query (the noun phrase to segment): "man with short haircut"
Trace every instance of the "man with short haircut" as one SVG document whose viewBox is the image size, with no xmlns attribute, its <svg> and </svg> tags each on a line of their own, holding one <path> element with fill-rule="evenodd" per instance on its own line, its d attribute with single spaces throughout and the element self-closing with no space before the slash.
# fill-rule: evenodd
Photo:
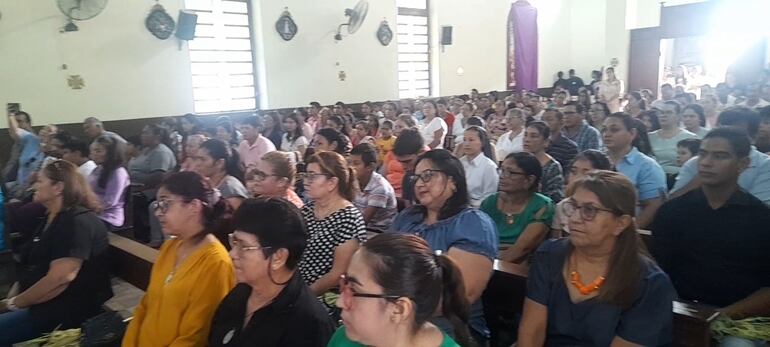
<svg viewBox="0 0 770 347">
<path fill-rule="evenodd" d="M 676 94 L 674 89 L 671 84 L 667 83 L 661 85 L 660 92 L 661 98 L 652 102 L 650 105 L 652 108 L 656 108 L 660 109 L 666 101 L 674 100 Z"/>
<path fill-rule="evenodd" d="M 372 232 L 379 233 L 386 231 L 393 220 L 397 213 L 397 207 L 395 191 L 389 182 L 383 176 L 376 172 L 378 158 L 377 150 L 371 143 L 361 143 L 353 148 L 350 154 L 349 159 L 351 167 L 355 169 L 360 188 L 360 193 L 358 193 L 352 202 L 362 213 L 366 224 L 367 230 Z"/>
<path fill-rule="evenodd" d="M 759 151 L 752 146 L 749 156 L 749 163 L 747 168 L 741 172 L 738 178 L 738 185 L 743 189 L 756 197 L 767 205 L 770 205 L 770 156 Z M 752 140 L 756 137 L 760 121 L 757 113 L 745 107 L 732 107 L 722 112 L 717 119 L 717 127 L 724 127 L 729 126 L 738 127 L 746 131 Z M 687 161 L 680 169 L 674 186 L 671 192 L 671 197 L 677 197 L 701 186 L 701 181 L 697 173 L 697 156 Z"/>
<path fill-rule="evenodd" d="M 89 157 L 90 155 L 89 145 L 78 139 L 73 138 L 62 144 L 60 152 L 62 159 L 78 166 L 78 172 L 87 180 L 92 172 L 97 166 Z"/>
<path fill-rule="evenodd" d="M 576 143 L 578 148 L 578 152 L 590 149 L 600 150 L 602 146 L 601 137 L 599 131 L 588 124 L 583 116 L 583 106 L 577 102 L 571 101 L 564 106 L 562 112 L 564 115 L 564 132 L 565 136 Z"/>
<path fill-rule="evenodd" d="M 576 76 L 576 73 L 574 69 L 570 69 L 568 72 L 567 87 L 568 92 L 569 91 L 570 95 L 577 95 L 581 87 L 584 87 L 584 83 L 582 79 Z"/>
<path fill-rule="evenodd" d="M 479 98 L 477 106 L 477 109 L 481 115 L 485 118 L 489 115 L 493 113 L 494 113 L 494 109 L 490 106 L 492 106 L 489 96 L 484 95 Z"/>
<path fill-rule="evenodd" d="M 722 313 L 733 319 L 739 319 L 770 315 L 770 274 L 768 267 L 770 257 L 770 209 L 758 199 L 739 187 L 739 175 L 746 170 L 750 162 L 751 142 L 745 131 L 739 128 L 723 127 L 711 131 L 704 138 L 697 158 L 698 174 L 701 184 L 698 188 L 665 203 L 659 210 L 652 225 L 652 252 L 661 268 L 670 276 L 680 298 L 714 306 Z M 746 344 L 734 344 L 723 341 L 721 346 L 763 346 L 762 341 L 741 341 Z"/>
<path fill-rule="evenodd" d="M 414 181 L 413 179 L 415 166 L 419 155 L 425 152 L 425 145 L 421 133 L 416 129 L 404 129 L 396 139 L 393 150 L 394 157 L 404 168 L 405 173 L 402 182 L 402 198 L 408 207 L 414 203 Z"/>
<path fill-rule="evenodd" d="M 564 79 L 564 75 L 563 71 L 558 71 L 557 74 L 557 79 L 553 84 L 552 88 L 555 89 L 559 88 L 563 89 L 567 89 L 569 85 L 567 79 Z"/>
<path fill-rule="evenodd" d="M 241 125 L 241 129 L 244 140 L 238 145 L 238 152 L 241 162 L 247 169 L 255 167 L 260 161 L 263 155 L 276 150 L 275 145 L 268 139 L 260 134 L 263 125 L 261 116 L 254 115 L 246 118 Z"/>
<path fill-rule="evenodd" d="M 761 98 L 760 89 L 760 85 L 756 83 L 751 83 L 744 88 L 745 92 L 746 100 L 737 105 L 739 106 L 743 106 L 759 111 L 762 107 L 770 106 L 770 102 L 766 101 Z"/>
<path fill-rule="evenodd" d="M 89 117 L 84 120 L 82 127 L 83 131 L 90 141 L 93 141 L 100 136 L 104 135 L 109 136 L 125 144 L 126 140 L 119 135 L 111 131 L 107 131 L 104 127 L 103 123 L 98 119 L 94 117 Z"/>
<path fill-rule="evenodd" d="M 532 113 L 532 118 L 536 121 L 541 121 L 545 110 L 542 103 L 540 99 L 540 95 L 532 94 L 529 99 L 527 106 L 531 107 Z"/>
<path fill-rule="evenodd" d="M 546 152 L 559 162 L 563 168 L 569 167 L 578 152 L 577 144 L 573 141 L 564 136 L 562 129 L 563 129 L 563 120 L 564 116 L 562 112 L 554 108 L 546 110 L 543 116 L 543 121 L 549 126 L 551 134 L 550 137 L 549 146 Z"/>
</svg>

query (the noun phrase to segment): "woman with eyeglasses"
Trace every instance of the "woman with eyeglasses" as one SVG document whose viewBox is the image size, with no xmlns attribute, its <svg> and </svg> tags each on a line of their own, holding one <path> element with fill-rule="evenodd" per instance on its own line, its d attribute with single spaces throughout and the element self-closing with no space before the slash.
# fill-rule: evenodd
<svg viewBox="0 0 770 347">
<path fill-rule="evenodd" d="M 524 135 L 523 146 L 524 150 L 532 154 L 537 158 L 541 165 L 542 171 L 540 192 L 551 199 L 551 201 L 557 202 L 562 200 L 564 196 L 564 179 L 561 165 L 546 152 L 549 143 L 550 135 L 550 129 L 547 124 L 541 121 L 536 121 L 531 123 L 525 128 Z"/>
<path fill-rule="evenodd" d="M 126 330 L 122 345 L 126 347 L 169 346 L 205 346 L 208 340 L 212 317 L 220 302 L 233 287 L 235 278 L 231 260 L 226 249 L 211 232 L 215 230 L 221 230 L 226 204 L 217 191 L 211 187 L 208 180 L 196 172 L 180 172 L 166 178 L 159 188 L 156 201 L 151 204 L 151 209 L 159 219 L 164 234 L 172 238 L 163 243 L 159 255 L 152 268 L 149 285 Z"/>
<path fill-rule="evenodd" d="M 473 337 L 480 342 L 484 342 L 488 337 L 488 330 L 484 321 L 480 297 L 492 273 L 492 265 L 497 253 L 498 238 L 494 223 L 486 213 L 470 207 L 466 181 L 461 162 L 448 151 L 441 149 L 426 152 L 416 159 L 413 189 L 417 203 L 399 213 L 390 228 L 390 232 L 414 234 L 425 239 L 433 251 L 442 251 L 456 262 L 462 275 L 468 302 L 473 303 L 469 319 Z M 446 331 L 451 333 L 452 329 L 445 316 L 431 321 Z"/>
<path fill-rule="evenodd" d="M 225 143 L 216 139 L 211 139 L 202 143 L 194 157 L 195 165 L 195 171 L 208 179 L 212 186 L 220 191 L 221 196 L 226 202 L 230 212 L 237 210 L 243 200 L 249 197 L 248 192 L 241 181 L 243 178 L 243 171 L 240 162 L 238 152 L 234 150 Z"/>
<path fill-rule="evenodd" d="M 662 346 L 672 343 L 672 302 L 676 297 L 676 293 L 668 277 L 643 250 L 634 219 L 636 206 L 635 187 L 623 174 L 607 171 L 595 171 L 573 182 L 575 191 L 565 205 L 571 233 L 568 238 L 545 241 L 535 253 L 533 263 L 529 271 L 527 295 L 519 328 L 517 346 L 525 347 L 546 345 L 551 346 L 581 345 L 604 346 Z"/>
<path fill-rule="evenodd" d="M 309 158 L 303 180 L 305 191 L 312 201 L 301 209 L 308 229 L 309 237 L 308 244 L 300 263 L 300 273 L 315 295 L 321 295 L 337 285 L 339 276 L 345 271 L 353 254 L 358 248 L 360 244 L 366 241 L 365 222 L 360 210 L 351 203 L 358 188 L 355 171 L 349 167 L 345 158 L 335 152 L 321 152 Z"/>
<path fill-rule="evenodd" d="M 380 346 L 384 347 L 407 346 L 424 346 L 457 347 L 470 345 L 467 326 L 469 302 L 465 299 L 461 273 L 457 265 L 447 254 L 435 254 L 424 240 L 416 236 L 399 234 L 382 234 L 374 237 L 358 250 L 340 283 L 341 297 L 336 303 L 342 310 L 342 325 L 334 335 L 328 347 Z M 455 324 L 455 341 L 430 321 L 440 306 L 443 317 L 450 317 Z"/>
<path fill-rule="evenodd" d="M 7 346 L 38 337 L 57 328 L 65 329 L 78 328 L 85 320 L 101 313 L 103 304 L 113 295 L 106 263 L 109 246 L 106 227 L 96 214 L 100 209 L 98 199 L 91 191 L 83 176 L 78 173 L 77 167 L 68 162 L 57 159 L 42 168 L 38 173 L 34 196 L 34 201 L 45 206 L 47 210 L 46 218 L 32 234 L 29 242 L 20 246 L 17 289 L 10 292 L 7 300 L 0 301 L 0 346 Z"/>
<path fill-rule="evenodd" d="M 586 176 L 590 172 L 596 170 L 611 170 L 612 166 L 609 157 L 603 152 L 597 150 L 589 149 L 578 154 L 572 162 L 569 171 L 567 178 L 566 196 L 568 197 L 572 195 L 574 188 L 571 183 Z M 557 238 L 563 237 L 569 234 L 568 218 L 564 210 L 568 199 L 564 199 L 556 204 L 553 220 L 551 225 L 552 237 Z"/>
<path fill-rule="evenodd" d="M 554 205 L 551 199 L 537 192 L 542 174 L 541 164 L 533 154 L 525 152 L 516 152 L 508 155 L 502 163 L 499 170 L 500 176 L 498 193 L 491 195 L 483 201 L 480 208 L 490 216 L 496 224 L 500 245 L 499 259 L 519 263 L 527 260 L 529 256 L 539 245 L 546 236 L 554 213 Z"/>
<path fill-rule="evenodd" d="M 274 197 L 283 198 L 294 204 L 297 208 L 302 208 L 304 204 L 297 194 L 293 189 L 295 180 L 296 172 L 295 164 L 292 160 L 289 153 L 278 151 L 266 153 L 253 169 L 248 172 L 246 179 L 248 190 L 255 197 Z"/>
<path fill-rule="evenodd" d="M 325 347 L 334 331 L 334 325 L 323 306 L 312 293 L 296 269 L 307 243 L 307 231 L 300 210 L 291 203 L 281 198 L 261 197 L 246 200 L 233 217 L 234 232 L 229 234 L 230 256 L 234 265 L 237 284 L 219 305 L 211 324 L 211 332 L 208 338 L 208 346 L 249 346 L 253 345 L 283 347 Z"/>
</svg>

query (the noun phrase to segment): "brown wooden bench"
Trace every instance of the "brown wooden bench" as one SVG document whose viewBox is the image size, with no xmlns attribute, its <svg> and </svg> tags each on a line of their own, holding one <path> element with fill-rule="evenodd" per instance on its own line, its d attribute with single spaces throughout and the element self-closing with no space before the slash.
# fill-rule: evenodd
<svg viewBox="0 0 770 347">
<path fill-rule="evenodd" d="M 524 300 L 526 296 L 527 267 L 495 259 L 494 266 L 494 273 L 482 297 L 484 303 L 485 317 L 492 336 L 490 347 L 509 346 L 512 341 L 510 336 L 517 331 L 516 326 L 511 327 L 513 315 L 522 313 Z M 710 322 L 718 315 L 714 308 L 699 304 L 681 301 L 674 301 L 673 306 L 674 318 L 673 325 L 674 331 L 673 346 L 690 347 L 706 347 L 712 344 Z M 503 332 L 499 329 L 507 329 Z M 512 336 L 514 340 L 517 336 Z"/>
<path fill-rule="evenodd" d="M 151 269 L 158 256 L 158 250 L 123 236 L 113 233 L 109 233 L 109 238 L 110 248 L 109 253 L 111 273 L 138 288 L 146 291 L 150 279 Z"/>
</svg>

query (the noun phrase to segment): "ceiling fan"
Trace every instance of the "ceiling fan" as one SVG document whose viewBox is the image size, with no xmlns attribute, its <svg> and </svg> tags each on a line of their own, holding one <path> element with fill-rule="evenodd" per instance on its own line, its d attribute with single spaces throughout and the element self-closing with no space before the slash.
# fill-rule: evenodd
<svg viewBox="0 0 770 347">
<path fill-rule="evenodd" d="M 354 34 L 361 26 L 368 12 L 369 4 L 367 0 L 360 0 L 353 9 L 345 9 L 345 16 L 349 17 L 348 22 L 339 25 L 335 37 L 334 35 L 335 40 L 339 41 L 343 39 L 342 32 L 342 28 L 345 26 L 349 27 L 347 29 L 348 34 Z"/>
<path fill-rule="evenodd" d="M 72 32 L 80 30 L 74 22 L 75 20 L 80 21 L 91 19 L 103 11 L 107 4 L 107 0 L 57 0 L 57 4 L 60 11 L 68 18 L 68 23 L 63 27 L 63 32 Z"/>
</svg>

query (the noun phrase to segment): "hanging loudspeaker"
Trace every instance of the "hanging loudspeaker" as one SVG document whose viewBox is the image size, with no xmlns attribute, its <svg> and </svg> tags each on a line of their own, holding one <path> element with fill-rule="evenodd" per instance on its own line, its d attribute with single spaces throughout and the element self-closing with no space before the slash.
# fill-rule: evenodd
<svg viewBox="0 0 770 347">
<path fill-rule="evenodd" d="M 452 33 L 453 27 L 451 26 L 442 26 L 441 39 L 441 45 L 452 45 Z"/>
<path fill-rule="evenodd" d="M 195 36 L 195 30 L 197 23 L 197 14 L 188 11 L 180 10 L 177 23 L 177 30 L 175 34 L 176 37 L 182 40 L 193 40 Z"/>
</svg>

